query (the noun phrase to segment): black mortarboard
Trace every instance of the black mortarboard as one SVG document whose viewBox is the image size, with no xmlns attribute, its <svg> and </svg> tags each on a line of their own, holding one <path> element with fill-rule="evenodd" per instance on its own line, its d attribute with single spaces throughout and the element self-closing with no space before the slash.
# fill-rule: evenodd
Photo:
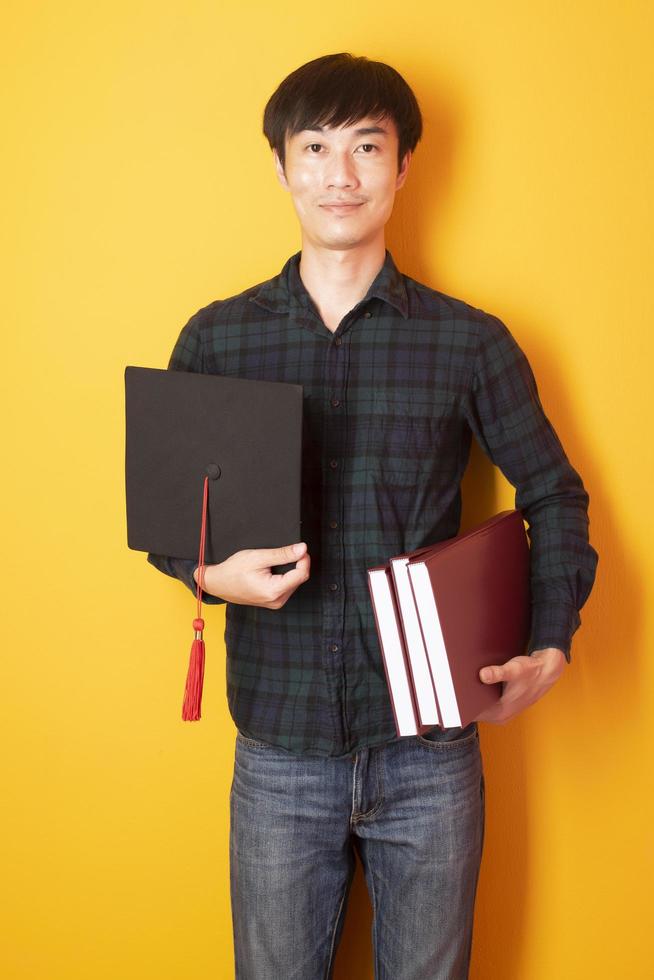
<svg viewBox="0 0 654 980">
<path fill-rule="evenodd" d="M 204 665 L 204 649 L 201 601 L 205 565 L 219 563 L 241 549 L 282 547 L 301 540 L 300 522 L 303 387 L 296 384 L 130 366 L 125 368 L 126 437 L 125 472 L 128 546 L 133 549 L 184 559 L 198 558 L 197 616 L 194 622 L 195 632 L 183 709 L 184 720 L 199 719 Z M 272 567 L 284 572 L 295 567 L 293 563 Z"/>
</svg>

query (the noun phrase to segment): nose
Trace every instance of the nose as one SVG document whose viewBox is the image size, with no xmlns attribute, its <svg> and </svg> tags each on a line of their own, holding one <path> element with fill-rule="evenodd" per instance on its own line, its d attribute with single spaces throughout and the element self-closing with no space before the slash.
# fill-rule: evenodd
<svg viewBox="0 0 654 980">
<path fill-rule="evenodd" d="M 357 186 L 359 182 L 357 177 L 355 164 L 349 151 L 345 150 L 343 152 L 333 151 L 330 155 L 327 165 L 325 175 L 325 181 L 327 188 L 351 188 Z"/>
</svg>

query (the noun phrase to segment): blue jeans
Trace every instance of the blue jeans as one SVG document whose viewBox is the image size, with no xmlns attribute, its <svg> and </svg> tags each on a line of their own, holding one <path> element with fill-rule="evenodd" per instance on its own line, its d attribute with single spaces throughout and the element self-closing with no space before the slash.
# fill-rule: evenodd
<svg viewBox="0 0 654 980">
<path fill-rule="evenodd" d="M 302 757 L 236 733 L 234 774 L 230 794 L 230 877 L 236 980 L 330 980 L 355 867 L 354 847 L 362 862 L 373 913 L 372 937 L 375 980 L 466 980 L 469 972 L 475 899 L 483 846 L 485 805 L 484 780 L 477 722 L 463 728 L 433 729 L 424 736 L 406 737 L 339 757 Z"/>
</svg>

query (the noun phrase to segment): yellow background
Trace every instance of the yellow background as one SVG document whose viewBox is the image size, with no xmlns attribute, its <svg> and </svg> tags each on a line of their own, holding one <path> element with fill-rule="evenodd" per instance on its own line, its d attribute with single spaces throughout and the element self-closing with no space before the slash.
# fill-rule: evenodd
<svg viewBox="0 0 654 980">
<path fill-rule="evenodd" d="M 225 697 L 224 608 L 208 608 L 206 682 L 201 723 L 184 724 L 180 716 L 195 606 L 191 593 L 127 548 L 124 506 L 123 370 L 126 364 L 164 367 L 182 325 L 197 308 L 274 275 L 300 240 L 290 199 L 277 183 L 260 122 L 266 100 L 285 74 L 314 57 L 342 49 L 392 63 L 413 87 L 424 111 L 425 133 L 388 229 L 387 244 L 403 272 L 503 317 L 532 362 L 544 406 L 590 493 L 591 540 L 601 555 L 596 585 L 573 643 L 572 664 L 550 694 L 506 726 L 480 726 L 487 788 L 487 824 L 473 947 L 472 980 L 568 980 L 651 977 L 651 932 L 645 919 L 654 869 L 652 835 L 652 395 L 652 7 L 644 2 L 556 2 L 343 3 L 77 2 L 31 3 L 5 5 L 2 228 L 3 472 L 2 814 L 0 975 L 7 980 L 216 980 L 233 976 L 228 870 L 228 803 L 235 734 Z M 359 866 L 336 965 L 339 980 L 371 977 L 370 908 Z M 512 488 L 476 448 L 465 481 L 464 527 L 514 503 Z"/>
</svg>

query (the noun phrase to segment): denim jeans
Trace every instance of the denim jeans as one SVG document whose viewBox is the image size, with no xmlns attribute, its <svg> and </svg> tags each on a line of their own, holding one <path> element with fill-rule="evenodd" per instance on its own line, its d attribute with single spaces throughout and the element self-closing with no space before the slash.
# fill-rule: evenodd
<svg viewBox="0 0 654 980">
<path fill-rule="evenodd" d="M 466 980 L 469 972 L 475 899 L 483 846 L 485 805 L 483 770 L 477 722 L 464 728 L 434 729 L 422 736 L 406 737 L 339 757 L 299 756 L 236 732 L 234 777 L 230 794 L 230 877 L 236 980 L 330 980 L 342 930 L 357 852 L 363 866 L 373 914 L 372 937 L 375 980 Z"/>
</svg>

